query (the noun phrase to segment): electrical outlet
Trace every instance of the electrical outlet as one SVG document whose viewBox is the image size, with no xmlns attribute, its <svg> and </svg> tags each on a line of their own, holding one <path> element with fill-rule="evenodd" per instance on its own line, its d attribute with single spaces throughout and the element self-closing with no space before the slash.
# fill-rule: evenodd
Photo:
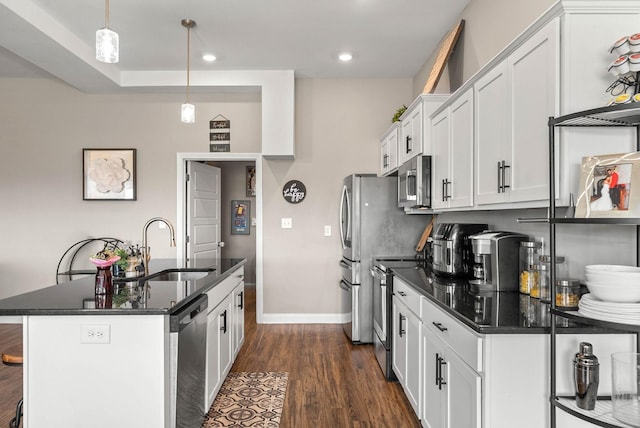
<svg viewBox="0 0 640 428">
<path fill-rule="evenodd" d="M 331 236 L 331 226 L 329 225 L 325 225 L 324 228 L 324 236 L 326 237 Z"/>
<path fill-rule="evenodd" d="M 281 221 L 281 226 L 283 229 L 288 228 L 292 228 L 292 219 L 290 218 L 282 218 Z"/>
<path fill-rule="evenodd" d="M 110 343 L 110 325 L 81 325 L 81 343 L 86 344 L 106 344 Z"/>
</svg>

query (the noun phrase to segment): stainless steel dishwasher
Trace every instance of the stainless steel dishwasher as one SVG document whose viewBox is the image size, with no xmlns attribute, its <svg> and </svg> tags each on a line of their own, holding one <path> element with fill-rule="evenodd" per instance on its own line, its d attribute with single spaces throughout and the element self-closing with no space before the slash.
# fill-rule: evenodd
<svg viewBox="0 0 640 428">
<path fill-rule="evenodd" d="M 208 300 L 206 295 L 202 295 L 170 317 L 171 373 L 171 398 L 172 402 L 171 425 L 177 428 L 187 428 L 200 427 L 205 419 L 205 415 L 208 410 L 204 408 L 205 404 L 206 336 L 207 323 L 206 312 Z"/>
</svg>

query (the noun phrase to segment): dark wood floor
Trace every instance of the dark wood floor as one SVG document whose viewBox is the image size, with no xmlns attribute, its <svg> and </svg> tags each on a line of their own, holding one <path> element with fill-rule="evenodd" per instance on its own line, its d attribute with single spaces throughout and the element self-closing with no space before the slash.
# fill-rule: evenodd
<svg viewBox="0 0 640 428">
<path fill-rule="evenodd" d="M 399 384 L 386 382 L 375 358 L 372 345 L 354 345 L 349 341 L 339 325 L 316 324 L 302 325 L 257 325 L 255 315 L 255 289 L 246 287 L 245 342 L 231 371 L 284 371 L 289 373 L 289 380 L 280 428 L 328 427 L 415 428 L 420 426 Z"/>
<path fill-rule="evenodd" d="M 346 337 L 340 326 L 323 324 L 295 325 L 257 325 L 255 310 L 255 288 L 246 287 L 245 342 L 232 369 L 234 371 L 284 371 L 289 373 L 289 381 L 280 428 L 334 427 L 375 428 L 416 428 L 420 427 L 399 384 L 386 382 L 376 362 L 372 345 L 353 345 Z M 0 427 L 7 426 L 15 411 L 15 405 L 22 395 L 22 370 L 18 367 L 8 367 L 0 364 Z M 22 354 L 22 329 L 20 325 L 0 325 L 0 352 Z"/>
<path fill-rule="evenodd" d="M 5 366 L 0 362 L 0 427 L 9 427 L 9 421 L 15 416 L 15 406 L 22 396 L 22 368 Z M 0 324 L 0 353 L 5 353 L 18 355 L 22 355 L 22 325 L 10 324 Z"/>
</svg>

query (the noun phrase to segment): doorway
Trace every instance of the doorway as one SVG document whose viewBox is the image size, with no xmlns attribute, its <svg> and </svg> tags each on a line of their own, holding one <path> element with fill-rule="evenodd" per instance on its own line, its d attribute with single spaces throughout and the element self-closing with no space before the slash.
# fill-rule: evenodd
<svg viewBox="0 0 640 428">
<path fill-rule="evenodd" d="M 263 318 L 263 262 L 262 245 L 263 239 L 262 206 L 262 154 L 252 153 L 177 153 L 177 220 L 176 232 L 177 256 L 179 260 L 185 260 L 187 255 L 185 238 L 187 234 L 186 228 L 187 202 L 186 190 L 187 162 L 192 161 L 213 162 L 218 163 L 223 162 L 253 162 L 255 166 L 255 206 L 251 215 L 255 220 L 255 261 L 256 307 L 256 322 L 260 324 Z M 223 205 L 220 209 L 224 210 L 229 208 Z"/>
</svg>

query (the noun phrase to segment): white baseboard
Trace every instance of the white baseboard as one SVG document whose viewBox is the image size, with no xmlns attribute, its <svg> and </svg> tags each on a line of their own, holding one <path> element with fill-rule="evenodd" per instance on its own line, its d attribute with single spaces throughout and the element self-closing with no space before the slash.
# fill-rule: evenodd
<svg viewBox="0 0 640 428">
<path fill-rule="evenodd" d="M 290 314 L 268 313 L 264 313 L 262 319 L 262 323 L 265 324 L 342 324 L 347 322 L 349 315 L 347 314 Z"/>
</svg>

